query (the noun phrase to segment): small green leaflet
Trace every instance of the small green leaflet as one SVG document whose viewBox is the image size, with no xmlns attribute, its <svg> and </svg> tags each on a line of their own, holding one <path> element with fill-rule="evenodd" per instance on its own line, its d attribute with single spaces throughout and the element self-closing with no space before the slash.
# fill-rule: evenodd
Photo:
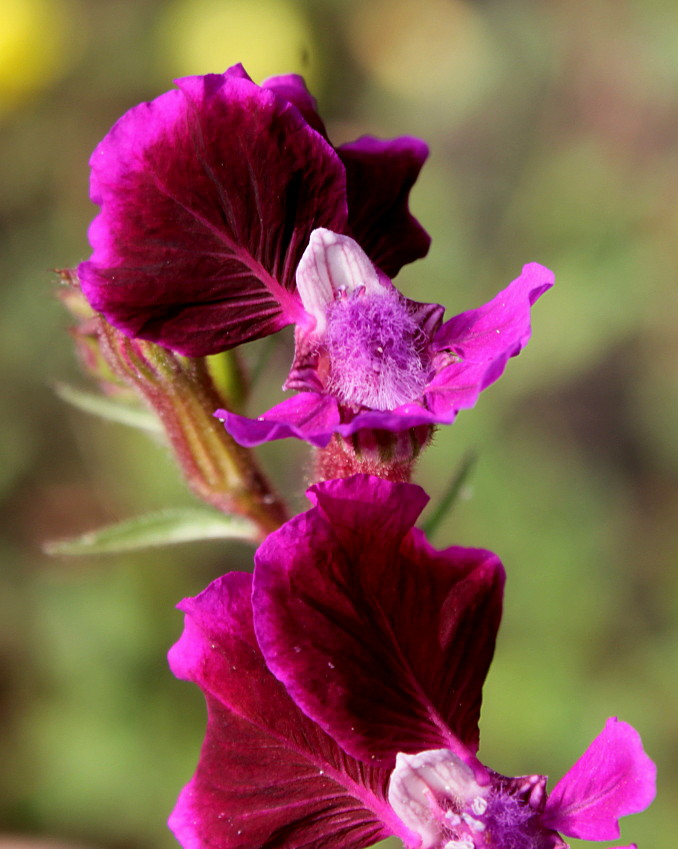
<svg viewBox="0 0 678 849">
<path fill-rule="evenodd" d="M 193 508 L 180 509 L 169 509 L 122 521 L 76 537 L 46 543 L 44 549 L 47 554 L 75 556 L 108 553 L 128 552 L 158 546 L 213 539 L 234 539 L 253 541 L 257 538 L 257 531 L 253 523 L 243 518 L 224 515 L 215 511 Z"/>
<path fill-rule="evenodd" d="M 153 413 L 142 408 L 138 408 L 95 393 L 84 391 L 65 383 L 57 383 L 54 389 L 60 398 L 75 407 L 81 410 L 108 420 L 120 423 L 154 433 L 163 433 L 162 425 Z"/>
<path fill-rule="evenodd" d="M 423 523 L 422 529 L 430 539 L 433 536 L 441 522 L 452 508 L 462 493 L 464 485 L 467 481 L 472 470 L 477 460 L 476 452 L 469 452 L 463 459 L 456 473 L 449 483 L 447 488 L 434 511 Z"/>
</svg>

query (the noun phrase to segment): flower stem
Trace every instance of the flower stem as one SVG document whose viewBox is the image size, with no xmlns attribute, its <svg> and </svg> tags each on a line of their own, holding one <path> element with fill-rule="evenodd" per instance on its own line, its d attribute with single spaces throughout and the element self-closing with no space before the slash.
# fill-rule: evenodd
<svg viewBox="0 0 678 849">
<path fill-rule="evenodd" d="M 98 334 L 104 356 L 116 373 L 142 395 L 159 417 L 189 486 L 198 497 L 225 513 L 245 516 L 255 523 L 262 539 L 286 520 L 287 514 L 284 504 L 276 494 L 260 469 L 251 451 L 238 445 L 213 415 L 214 410 L 224 406 L 224 399 L 218 392 L 203 358 L 188 359 L 147 341 L 129 338 L 106 322 L 102 317 L 98 317 Z"/>
</svg>

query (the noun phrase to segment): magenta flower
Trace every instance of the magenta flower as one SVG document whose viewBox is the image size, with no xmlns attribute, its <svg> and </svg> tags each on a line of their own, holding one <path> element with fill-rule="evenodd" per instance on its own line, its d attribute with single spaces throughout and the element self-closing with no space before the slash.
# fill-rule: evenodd
<svg viewBox="0 0 678 849">
<path fill-rule="evenodd" d="M 485 306 L 461 314 L 442 324 L 443 306 L 417 303 L 403 297 L 354 240 L 322 228 L 314 231 L 297 271 L 297 287 L 305 313 L 297 319 L 295 360 L 285 387 L 302 390 L 253 421 L 223 409 L 216 413 L 236 440 L 247 447 L 292 435 L 324 448 L 336 432 L 345 438 L 363 430 L 399 432 L 423 426 L 452 422 L 460 409 L 473 407 L 481 391 L 501 376 L 509 358 L 518 354 L 530 338 L 530 307 L 553 283 L 553 273 L 535 262 L 525 266 L 520 276 Z"/>
<path fill-rule="evenodd" d="M 92 307 L 127 335 L 147 339 L 192 357 L 212 354 L 272 333 L 304 316 L 295 285 L 295 271 L 314 227 L 354 234 L 374 263 L 393 277 L 403 265 L 427 254 L 430 238 L 408 211 L 408 194 L 429 152 L 424 142 L 407 136 L 384 142 L 368 136 L 335 149 L 330 143 L 313 99 L 298 75 L 273 77 L 258 87 L 238 64 L 222 74 L 178 79 L 177 88 L 126 112 L 97 147 L 91 158 L 91 200 L 102 208 L 89 230 L 93 256 L 77 268 L 82 288 Z"/>
<path fill-rule="evenodd" d="M 359 849 L 394 834 L 412 849 L 564 849 L 558 832 L 595 841 L 619 837 L 618 817 L 645 809 L 654 796 L 655 769 L 633 728 L 613 718 L 547 797 L 545 776 L 503 777 L 483 765 L 477 756 L 481 690 L 492 656 L 500 616 L 504 573 L 499 559 L 488 551 L 455 547 L 437 552 L 413 526 L 427 499 L 420 487 L 361 476 L 313 486 L 308 493 L 315 506 L 274 532 L 258 550 L 254 576 L 231 572 L 180 605 L 187 615 L 184 634 L 169 655 L 174 674 L 197 683 L 206 694 L 209 724 L 196 773 L 181 795 L 169 823 L 185 849 L 320 849 L 329 845 Z"/>
</svg>

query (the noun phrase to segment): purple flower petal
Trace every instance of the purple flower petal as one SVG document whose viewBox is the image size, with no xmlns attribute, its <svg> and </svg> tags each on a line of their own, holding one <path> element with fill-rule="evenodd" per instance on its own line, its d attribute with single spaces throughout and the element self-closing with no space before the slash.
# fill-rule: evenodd
<svg viewBox="0 0 678 849">
<path fill-rule="evenodd" d="M 452 422 L 457 410 L 474 406 L 481 391 L 500 377 L 509 359 L 519 353 L 529 340 L 531 332 L 530 321 L 530 308 L 539 297 L 554 284 L 554 275 L 550 270 L 536 263 L 526 264 L 520 276 L 483 307 L 460 314 L 443 324 L 433 342 L 433 350 L 438 353 L 435 376 L 426 389 L 425 396 L 428 407 L 439 417 L 438 421 Z"/>
<path fill-rule="evenodd" d="M 545 825 L 572 837 L 588 840 L 607 840 L 619 837 L 619 817 L 643 811 L 655 797 L 656 767 L 644 751 L 638 733 L 629 725 L 613 717 L 608 719 L 603 730 L 574 765 L 556 785 L 548 798 L 542 820 Z"/>
<path fill-rule="evenodd" d="M 394 484 L 379 478 L 366 475 L 355 475 L 349 478 L 327 481 L 310 487 L 307 491 L 307 496 L 316 509 L 303 514 L 328 528 L 345 553 L 354 559 L 364 556 L 369 559 L 374 547 L 375 553 L 385 558 L 397 555 L 403 540 L 410 531 L 430 499 L 421 487 L 409 484 Z M 366 527 L 378 531 L 375 535 L 364 535 Z"/>
<path fill-rule="evenodd" d="M 301 712 L 266 667 L 253 632 L 251 609 L 251 575 L 232 573 L 214 582 L 199 597 L 185 600 L 180 606 L 186 613 L 185 632 L 170 653 L 170 664 L 176 676 L 196 682 L 205 692 L 208 708 L 208 727 L 196 774 L 181 794 L 169 824 L 183 846 L 192 849 L 217 846 L 221 849 L 256 849 L 260 847 L 283 849 L 321 849 L 331 842 L 353 849 L 360 849 L 392 833 L 409 836 L 385 800 L 387 772 L 355 762 Z"/>
<path fill-rule="evenodd" d="M 453 749 L 462 759 L 472 760 L 478 741 L 478 720 L 483 682 L 491 659 L 501 611 L 503 569 L 497 557 L 487 551 L 457 548 L 436 552 L 412 526 L 426 499 L 421 488 L 362 475 L 317 485 L 308 492 L 318 506 L 289 522 L 262 544 L 256 558 L 254 601 L 257 637 L 270 669 L 282 680 L 297 704 L 355 757 L 392 768 L 397 751 L 410 753 L 443 747 Z"/>
<path fill-rule="evenodd" d="M 393 411 L 363 411 L 346 423 L 340 423 L 337 401 L 331 396 L 308 392 L 303 392 L 272 408 L 257 419 L 251 419 L 222 409 L 215 413 L 238 443 L 246 447 L 253 447 L 269 441 L 290 437 L 299 439 L 321 448 L 326 447 L 335 432 L 347 438 L 362 429 L 383 430 L 396 433 L 425 424 L 434 424 L 441 421 L 441 417 L 414 403 L 401 406 Z"/>
<path fill-rule="evenodd" d="M 346 169 L 347 190 L 349 214 L 349 225 L 355 238 L 374 263 L 389 277 L 394 277 L 403 265 L 427 255 L 431 238 L 409 211 L 408 205 L 409 193 L 428 155 L 428 146 L 421 140 L 407 136 L 385 141 L 367 135 L 353 142 L 340 146 L 337 151 Z"/>
<path fill-rule="evenodd" d="M 237 442 L 246 447 L 251 447 L 282 438 L 294 437 L 321 448 L 326 447 L 335 432 L 346 438 L 364 429 L 389 431 L 396 433 L 423 425 L 430 425 L 447 421 L 444 417 L 436 414 L 415 403 L 403 405 L 392 411 L 361 411 L 348 422 L 340 423 L 337 401 L 331 396 L 308 392 L 303 392 L 272 408 L 257 419 L 252 419 L 221 409 L 214 414 L 224 422 L 225 427 Z"/>
<path fill-rule="evenodd" d="M 308 90 L 302 76 L 295 74 L 288 74 L 270 77 L 262 82 L 262 87 L 273 91 L 298 108 L 307 123 L 327 140 L 327 134 L 324 124 L 317 111 L 317 102 Z"/>
<path fill-rule="evenodd" d="M 303 439 L 318 447 L 326 447 L 339 423 L 339 418 L 337 402 L 333 397 L 308 392 L 299 394 L 287 399 L 257 419 L 250 419 L 222 409 L 216 411 L 215 416 L 224 422 L 225 427 L 237 442 L 246 447 L 256 446 L 265 442 L 288 437 Z"/>
<path fill-rule="evenodd" d="M 214 353 L 273 332 L 302 316 L 295 290 L 294 272 L 313 229 L 322 225 L 342 232 L 347 216 L 344 168 L 331 146 L 273 86 L 268 89 L 256 86 L 238 65 L 224 74 L 179 79 L 179 88 L 132 109 L 119 120 L 92 155 L 91 197 L 102 209 L 90 228 L 93 257 L 78 268 L 84 292 L 93 307 L 126 333 L 151 340 L 192 356 Z"/>
<path fill-rule="evenodd" d="M 300 287 L 307 310 L 316 320 L 309 325 L 297 327 L 295 360 L 285 387 L 305 390 L 309 398 L 296 401 L 290 400 L 271 409 L 256 422 L 232 415 L 223 414 L 227 428 L 236 440 L 247 446 L 289 436 L 305 440 L 318 447 L 325 447 L 335 432 L 346 438 L 362 430 L 382 430 L 396 433 L 423 425 L 451 424 L 460 410 L 474 406 L 481 391 L 500 377 L 508 360 L 520 352 L 530 338 L 530 307 L 553 283 L 553 273 L 537 263 L 526 264 L 521 275 L 484 307 L 455 316 L 436 331 L 442 307 L 407 301 L 409 313 L 416 318 L 422 332 L 428 337 L 435 334 L 424 352 L 431 365 L 433 375 L 423 389 L 422 397 L 396 406 L 398 399 L 394 392 L 389 390 L 396 399 L 392 409 L 371 409 L 369 386 L 360 396 L 361 382 L 358 358 L 354 367 L 348 362 L 346 382 L 338 365 L 346 366 L 345 358 L 337 365 L 332 362 L 339 357 L 330 346 L 328 324 L 324 309 L 333 305 L 334 277 L 348 290 L 346 268 L 359 277 L 357 255 L 365 256 L 359 246 L 346 237 L 318 230 L 310 243 L 317 251 L 307 251 L 300 267 Z M 337 260 L 340 273 L 334 271 L 329 246 L 355 245 L 342 267 Z M 417 372 L 407 368 L 407 350 L 403 348 L 398 367 L 409 380 Z M 343 327 L 337 337 L 356 344 L 349 350 L 359 354 L 362 349 Z M 340 390 L 347 392 L 351 389 L 352 404 L 348 406 L 339 395 Z M 328 357 L 333 386 L 325 386 Z M 365 351 L 370 351 L 371 339 L 366 333 Z M 391 362 L 389 373 L 399 374 Z"/>
</svg>

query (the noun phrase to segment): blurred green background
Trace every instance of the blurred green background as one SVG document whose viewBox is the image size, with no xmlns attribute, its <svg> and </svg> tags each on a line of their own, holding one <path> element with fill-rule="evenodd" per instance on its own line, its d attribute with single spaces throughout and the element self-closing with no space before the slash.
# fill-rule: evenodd
<svg viewBox="0 0 678 849">
<path fill-rule="evenodd" d="M 3 535 L 0 599 L 0 833 L 101 847 L 172 847 L 164 821 L 197 759 L 205 719 L 199 691 L 170 677 L 164 654 L 183 626 L 174 604 L 229 568 L 249 568 L 252 552 L 245 544 L 210 542 L 132 556 L 50 560 L 41 551 L 43 542 L 156 508 L 192 504 L 165 448 L 122 426 L 102 423 L 65 406 L 52 391 L 57 379 L 87 385 L 80 379 L 51 268 L 73 265 L 88 255 L 86 228 L 94 212 L 87 199 L 89 152 L 123 111 L 168 89 L 174 76 L 218 71 L 241 60 L 255 80 L 293 70 L 306 75 L 336 144 L 367 132 L 386 137 L 408 133 L 427 139 L 432 153 L 412 197 L 413 210 L 434 237 L 430 257 L 402 271 L 397 284 L 411 298 L 444 303 L 451 314 L 482 304 L 533 259 L 555 269 L 558 285 L 534 309 L 534 340 L 478 405 L 438 435 L 416 475 L 436 501 L 468 451 L 479 455 L 473 476 L 433 541 L 493 548 L 509 570 L 505 619 L 485 696 L 481 755 L 505 775 L 540 772 L 559 778 L 612 714 L 635 724 L 660 768 L 659 799 L 650 811 L 625 822 L 623 841 L 654 849 L 674 842 L 678 796 L 678 299 L 676 286 L 678 205 L 678 6 L 674 0 L 298 0 L 3 0 L 0 16 L 0 354 L 4 368 L 0 438 Z M 261 451 L 276 480 L 302 504 L 304 447 L 280 443 Z M 291 337 L 283 332 L 269 383 L 259 387 L 252 413 L 278 399 Z"/>
</svg>

